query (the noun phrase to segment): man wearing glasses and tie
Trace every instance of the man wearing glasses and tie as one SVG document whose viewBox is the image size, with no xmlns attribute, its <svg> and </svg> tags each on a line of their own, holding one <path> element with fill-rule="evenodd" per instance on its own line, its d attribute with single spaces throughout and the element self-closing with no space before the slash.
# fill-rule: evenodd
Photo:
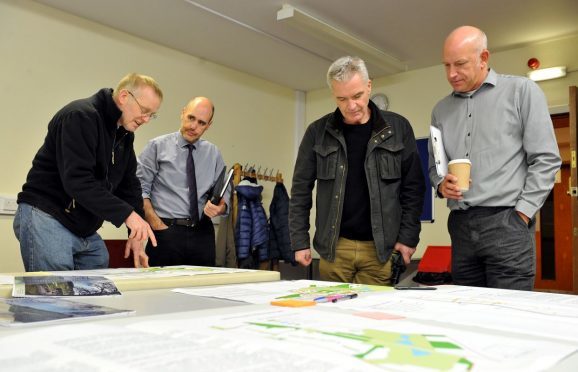
<svg viewBox="0 0 578 372">
<path fill-rule="evenodd" d="M 22 190 L 18 195 L 18 207 L 14 221 L 14 230 L 20 244 L 25 271 L 50 271 L 95 269 L 108 267 L 108 250 L 97 232 L 105 219 L 118 227 L 125 223 L 130 232 L 125 251 L 125 258 L 132 252 L 135 267 L 148 267 L 148 258 L 143 249 L 144 242 L 148 239 L 156 246 L 156 239 L 148 223 L 143 219 L 144 215 L 140 184 L 136 175 L 137 164 L 133 146 L 135 130 L 155 117 L 163 98 L 163 93 L 152 77 L 131 73 L 123 78 L 115 89 L 105 88 L 90 97 L 73 101 L 57 112 L 48 125 L 48 133 L 42 146 L 37 152 Z"/>
<path fill-rule="evenodd" d="M 151 243 L 147 244 L 146 250 L 151 266 L 195 265 L 202 266 L 215 266 L 215 233 L 211 218 L 225 214 L 230 194 L 229 187 L 219 203 L 213 204 L 209 199 L 225 165 L 220 152 L 216 145 L 201 138 L 210 127 L 214 116 L 214 105 L 207 97 L 195 97 L 182 109 L 180 117 L 181 126 L 179 131 L 160 136 L 150 141 L 138 158 L 138 167 L 137 174 L 140 180 L 143 194 L 145 215 L 158 240 L 158 246 L 154 247 Z"/>
</svg>

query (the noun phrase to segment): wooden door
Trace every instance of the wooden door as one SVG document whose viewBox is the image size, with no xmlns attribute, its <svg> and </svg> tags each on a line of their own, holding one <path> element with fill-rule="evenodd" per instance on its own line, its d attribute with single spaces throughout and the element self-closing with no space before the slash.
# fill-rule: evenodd
<svg viewBox="0 0 578 372">
<path fill-rule="evenodd" d="M 577 142 L 576 119 L 577 106 L 576 87 L 570 87 L 569 96 L 569 113 L 554 115 L 552 117 L 563 162 L 557 181 L 550 195 L 538 215 L 536 237 L 537 253 L 535 289 L 574 293 L 578 293 L 578 200 L 576 146 Z"/>
<path fill-rule="evenodd" d="M 537 252 L 535 289 L 568 292 L 573 291 L 572 268 L 572 218 L 570 196 L 567 192 L 570 178 L 570 168 L 569 164 L 563 164 L 559 177 L 560 181 L 555 184 L 553 189 L 540 212 L 539 225 L 537 232 Z"/>
</svg>

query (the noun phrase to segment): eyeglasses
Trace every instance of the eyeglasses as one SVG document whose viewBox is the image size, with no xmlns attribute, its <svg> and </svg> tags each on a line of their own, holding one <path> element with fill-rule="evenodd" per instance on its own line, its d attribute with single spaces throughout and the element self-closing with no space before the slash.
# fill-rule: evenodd
<svg viewBox="0 0 578 372">
<path fill-rule="evenodd" d="M 130 95 L 135 101 L 139 107 L 141 111 L 142 116 L 145 116 L 150 118 L 151 119 L 155 119 L 158 117 L 157 113 L 151 112 L 150 113 L 151 110 L 146 108 L 141 105 L 132 92 L 127 90 L 127 91 Z"/>
</svg>

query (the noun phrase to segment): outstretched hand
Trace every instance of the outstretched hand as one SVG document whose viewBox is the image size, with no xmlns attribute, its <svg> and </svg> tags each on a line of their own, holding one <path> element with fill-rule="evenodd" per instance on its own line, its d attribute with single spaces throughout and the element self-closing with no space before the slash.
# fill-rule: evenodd
<svg viewBox="0 0 578 372">
<path fill-rule="evenodd" d="M 149 266 L 148 261 L 149 259 L 143 247 L 144 243 L 138 240 L 129 238 L 126 244 L 124 257 L 125 259 L 129 257 L 132 250 L 133 255 L 134 267 L 137 268 L 141 267 L 148 268 Z"/>
<path fill-rule="evenodd" d="M 133 211 L 125 221 L 125 223 L 130 230 L 129 239 L 135 239 L 139 241 L 143 242 L 148 239 L 150 239 L 153 246 L 157 247 L 157 242 L 153 232 L 149 224 L 143 219 L 135 212 Z"/>
</svg>

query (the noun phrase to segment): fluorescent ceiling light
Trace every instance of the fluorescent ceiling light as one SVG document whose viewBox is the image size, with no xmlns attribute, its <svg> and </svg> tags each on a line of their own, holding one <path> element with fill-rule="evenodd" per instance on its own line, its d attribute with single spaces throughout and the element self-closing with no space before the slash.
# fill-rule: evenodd
<svg viewBox="0 0 578 372">
<path fill-rule="evenodd" d="M 554 67 L 542 69 L 534 70 L 527 73 L 528 78 L 535 81 L 539 81 L 553 79 L 562 77 L 566 76 L 566 66 L 557 66 L 559 67 Z"/>
<path fill-rule="evenodd" d="M 384 70 L 390 73 L 396 73 L 406 71 L 406 65 L 399 60 L 385 53 L 381 50 L 363 41 L 340 30 L 333 26 L 310 15 L 290 5 L 286 4 L 277 13 L 277 21 L 281 21 L 300 29 L 315 37 L 324 41 L 332 45 L 344 49 L 349 55 L 361 57 L 365 62 L 381 67 Z"/>
</svg>

